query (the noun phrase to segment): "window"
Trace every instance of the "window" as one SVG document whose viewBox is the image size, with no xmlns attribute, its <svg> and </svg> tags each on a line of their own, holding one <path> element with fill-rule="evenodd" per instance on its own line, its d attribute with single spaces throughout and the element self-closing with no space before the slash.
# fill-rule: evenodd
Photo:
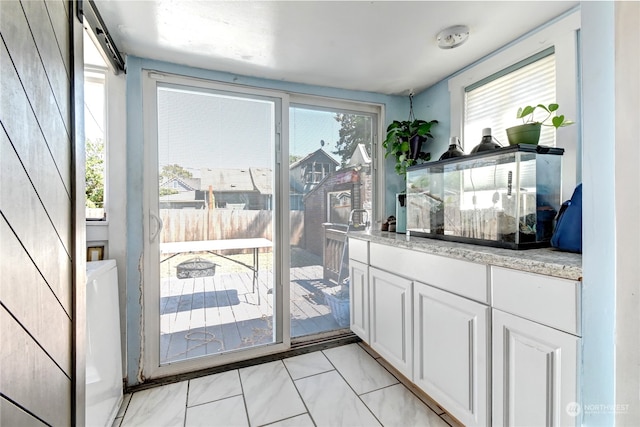
<svg viewBox="0 0 640 427">
<path fill-rule="evenodd" d="M 102 220 L 106 218 L 105 209 L 106 146 L 106 83 L 107 66 L 92 40 L 85 31 L 84 50 L 85 61 L 84 78 L 85 124 L 86 161 L 85 165 L 86 171 L 85 209 L 87 220 Z"/>
<path fill-rule="evenodd" d="M 464 113 L 464 134 L 471 143 L 465 145 L 467 153 L 475 146 L 475 142 L 480 141 L 482 129 L 488 127 L 492 128 L 492 135 L 503 145 L 508 145 L 505 129 L 520 123 L 515 117 L 518 108 L 528 105 L 542 104 L 547 105 L 556 101 L 556 73 L 554 48 L 552 47 L 537 54 L 465 88 Z M 556 145 L 555 139 L 556 133 L 552 127 L 543 126 L 540 139 L 540 145 L 552 146 Z M 545 118 L 539 117 L 540 121 Z"/>
<path fill-rule="evenodd" d="M 504 111 L 500 110 L 483 124 L 475 123 L 473 129 L 472 122 L 479 119 L 481 113 L 466 105 L 468 99 L 481 93 L 471 93 L 485 84 L 499 84 L 498 78 L 511 74 L 511 78 L 520 73 L 527 73 L 525 66 L 544 66 L 546 61 L 553 61 L 553 71 L 543 71 L 554 74 L 554 101 L 559 104 L 561 111 L 568 119 L 576 121 L 579 125 L 560 128 L 555 131 L 555 146 L 564 149 L 562 160 L 562 194 L 564 199 L 570 197 L 577 182 L 581 181 L 580 113 L 579 108 L 580 84 L 578 62 L 580 18 L 579 10 L 573 9 L 461 71 L 447 80 L 450 96 L 450 136 L 460 136 L 466 153 L 470 152 L 481 140 L 481 128 L 492 127 L 493 134 L 503 145 L 508 143 L 505 132 L 500 130 L 520 123 L 515 117 L 518 107 L 524 104 L 542 103 L 549 94 L 540 93 L 537 88 L 530 92 L 536 95 L 534 99 L 515 101 L 512 107 L 506 107 L 507 122 L 503 117 Z M 487 92 L 494 95 L 497 90 L 493 89 Z M 525 82 L 523 90 L 530 89 Z M 476 104 L 482 110 L 482 102 Z"/>
</svg>

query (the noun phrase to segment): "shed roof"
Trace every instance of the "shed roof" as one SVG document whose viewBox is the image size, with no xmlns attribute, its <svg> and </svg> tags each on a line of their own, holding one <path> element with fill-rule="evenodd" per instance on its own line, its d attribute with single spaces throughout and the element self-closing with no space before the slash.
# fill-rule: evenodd
<svg viewBox="0 0 640 427">
<path fill-rule="evenodd" d="M 309 154 L 303 158 L 298 160 L 290 165 L 288 168 L 293 169 L 313 159 L 314 157 L 318 159 L 326 160 L 335 165 L 339 165 L 339 162 L 329 155 L 325 150 L 321 148 Z M 314 160 L 317 161 L 319 160 Z"/>
<path fill-rule="evenodd" d="M 242 169 L 222 168 L 216 169 L 201 169 L 200 190 L 208 191 L 210 185 L 215 192 L 257 192 L 261 194 L 272 194 L 271 169 L 267 168 L 246 168 Z"/>
<path fill-rule="evenodd" d="M 251 177 L 252 177 L 255 188 L 262 194 L 272 194 L 273 188 L 271 173 L 271 169 L 267 168 L 250 168 Z"/>
</svg>

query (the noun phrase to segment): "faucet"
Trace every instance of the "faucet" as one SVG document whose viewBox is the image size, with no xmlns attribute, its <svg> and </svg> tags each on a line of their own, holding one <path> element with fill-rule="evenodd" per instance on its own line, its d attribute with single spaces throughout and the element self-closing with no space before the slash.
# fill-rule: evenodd
<svg viewBox="0 0 640 427">
<path fill-rule="evenodd" d="M 370 225 L 369 216 L 369 212 L 364 209 L 352 209 L 349 216 L 349 221 L 348 223 L 349 229 L 359 229 L 368 228 Z M 362 222 L 358 223 L 357 224 L 353 222 L 353 218 L 355 213 L 362 213 Z"/>
</svg>

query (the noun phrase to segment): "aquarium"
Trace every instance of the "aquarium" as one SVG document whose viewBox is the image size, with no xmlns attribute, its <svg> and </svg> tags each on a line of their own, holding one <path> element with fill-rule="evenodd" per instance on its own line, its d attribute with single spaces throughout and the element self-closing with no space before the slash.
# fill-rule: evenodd
<svg viewBox="0 0 640 427">
<path fill-rule="evenodd" d="M 515 249 L 522 249 L 549 246 L 556 216 L 561 204 L 561 164 L 563 149 L 532 145 L 521 144 L 465 156 L 427 163 L 407 169 L 407 235 L 418 236 Z"/>
</svg>

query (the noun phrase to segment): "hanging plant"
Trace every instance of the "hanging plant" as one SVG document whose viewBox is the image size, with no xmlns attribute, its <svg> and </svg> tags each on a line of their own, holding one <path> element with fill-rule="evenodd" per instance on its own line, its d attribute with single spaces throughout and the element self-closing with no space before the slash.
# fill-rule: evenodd
<svg viewBox="0 0 640 427">
<path fill-rule="evenodd" d="M 387 135 L 383 145 L 386 150 L 385 158 L 392 154 L 396 158 L 395 171 L 402 176 L 406 175 L 406 169 L 411 166 L 425 162 L 430 160 L 430 152 L 422 152 L 422 147 L 427 140 L 434 137 L 430 132 L 432 126 L 439 122 L 436 120 L 428 121 L 415 118 L 413 110 L 413 94 L 409 94 L 410 106 L 410 111 L 408 121 L 399 121 L 395 120 L 387 127 Z"/>
</svg>

